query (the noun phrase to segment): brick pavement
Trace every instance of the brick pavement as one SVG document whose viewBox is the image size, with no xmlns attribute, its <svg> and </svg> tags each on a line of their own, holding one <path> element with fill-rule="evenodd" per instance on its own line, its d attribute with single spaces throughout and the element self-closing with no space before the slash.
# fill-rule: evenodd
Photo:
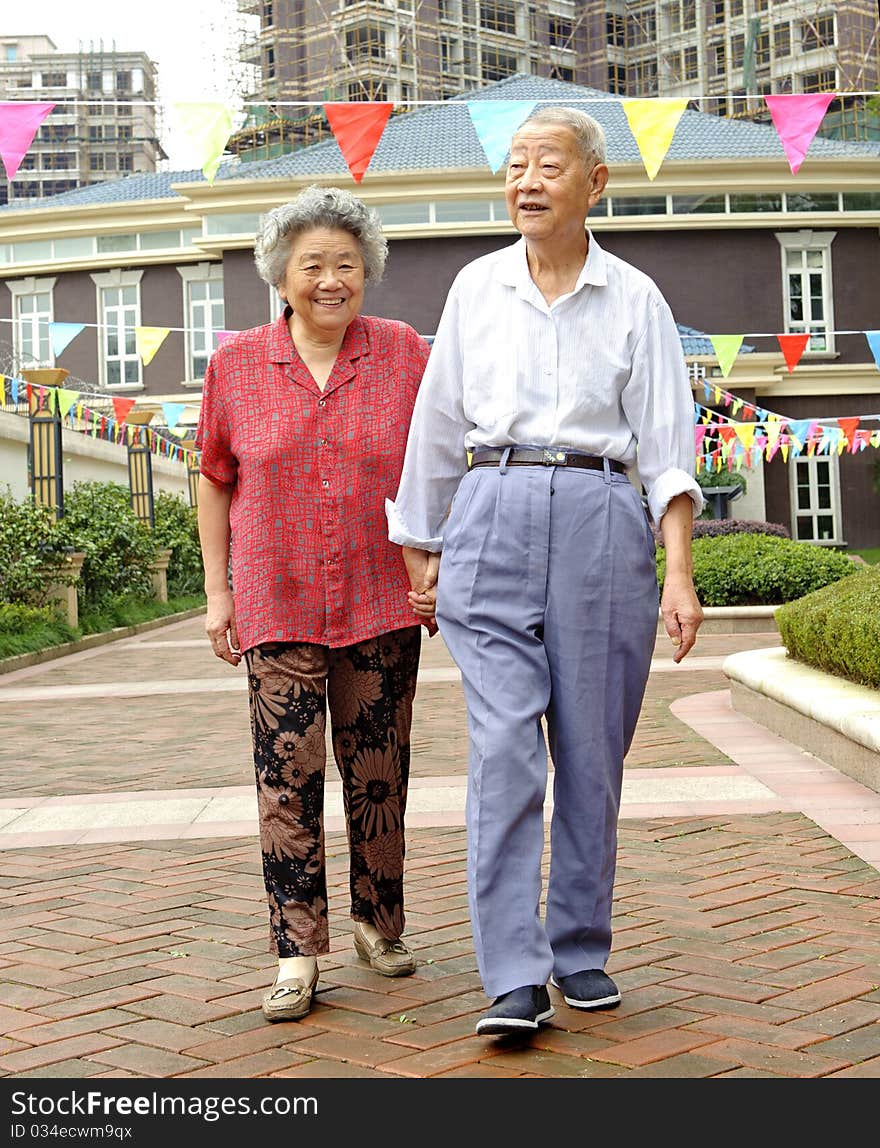
<svg viewBox="0 0 880 1148">
<path fill-rule="evenodd" d="M 343 833 L 328 834 L 332 953 L 322 960 L 317 1004 L 305 1021 L 269 1026 L 258 1005 L 272 974 L 258 852 L 252 836 L 141 840 L 45 847 L 0 850 L 0 1074 L 9 1077 L 657 1077 L 880 1077 L 880 876 L 854 843 L 847 845 L 805 813 L 797 792 L 762 802 L 733 799 L 723 783 L 744 770 L 737 760 L 738 726 L 720 703 L 727 682 L 717 668 L 670 669 L 668 662 L 653 672 L 626 777 L 666 779 L 668 791 L 705 777 L 703 800 L 636 806 L 621 822 L 614 946 L 609 968 L 623 990 L 623 1004 L 614 1012 L 587 1014 L 567 1008 L 551 988 L 557 1015 L 536 1036 L 523 1040 L 477 1038 L 472 1027 L 485 1003 L 475 968 L 466 903 L 462 823 L 431 825 L 428 813 L 408 832 L 407 935 L 419 959 L 415 976 L 390 981 L 373 974 L 352 952 L 345 907 L 347 853 Z M 0 771 L 6 796 L 92 795 L 247 785 L 251 771 L 245 694 L 223 688 L 225 671 L 199 643 L 199 619 L 0 678 Z M 459 684 L 429 675 L 418 688 L 413 776 L 462 783 L 467 741 Z M 750 747 L 771 747 L 763 781 L 772 785 L 770 765 L 787 762 L 787 777 L 822 777 L 828 794 L 866 834 L 880 819 L 880 797 L 852 790 L 834 770 L 754 728 Z M 698 651 L 705 657 L 774 644 L 773 634 L 702 638 Z M 101 687 L 90 697 L 4 701 L 10 690 Z M 119 697 L 120 687 L 199 680 L 205 689 Z M 439 638 L 425 644 L 423 669 L 441 677 L 451 666 Z"/>
</svg>

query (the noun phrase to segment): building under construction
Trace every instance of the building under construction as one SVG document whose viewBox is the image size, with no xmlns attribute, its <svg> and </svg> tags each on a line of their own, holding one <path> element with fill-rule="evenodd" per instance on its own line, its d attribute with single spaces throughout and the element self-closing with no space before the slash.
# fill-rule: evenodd
<svg viewBox="0 0 880 1148">
<path fill-rule="evenodd" d="M 143 52 L 124 52 L 93 45 L 76 52 L 59 52 L 48 35 L 0 36 L 0 100 L 56 102 L 56 107 L 41 127 L 12 182 L 0 174 L 0 204 L 52 195 L 123 174 L 156 170 L 157 161 L 166 157 L 156 135 L 156 65 Z"/>
<path fill-rule="evenodd" d="M 858 93 L 877 90 L 880 73 L 877 5 L 871 0 L 830 3 L 813 0 L 585 0 L 238 0 L 240 11 L 259 18 L 259 30 L 245 44 L 241 58 L 257 67 L 262 83 L 251 96 L 249 118 L 230 146 L 245 159 L 268 158 L 322 137 L 329 129 L 315 102 L 389 99 L 401 110 L 411 101 L 445 99 L 519 72 L 552 77 L 627 96 L 686 96 L 701 110 L 729 116 L 763 116 L 762 94 L 829 90 Z M 861 95 L 837 99 L 825 119 L 822 132 L 846 138 L 880 138 L 880 126 Z"/>
</svg>

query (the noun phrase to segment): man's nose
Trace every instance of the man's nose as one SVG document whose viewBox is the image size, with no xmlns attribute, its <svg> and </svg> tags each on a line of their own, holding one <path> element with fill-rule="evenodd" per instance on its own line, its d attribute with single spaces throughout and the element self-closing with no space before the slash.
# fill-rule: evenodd
<svg viewBox="0 0 880 1148">
<path fill-rule="evenodd" d="M 523 188 L 533 188 L 540 184 L 540 167 L 536 164 L 529 164 L 522 176 L 520 183 Z"/>
</svg>

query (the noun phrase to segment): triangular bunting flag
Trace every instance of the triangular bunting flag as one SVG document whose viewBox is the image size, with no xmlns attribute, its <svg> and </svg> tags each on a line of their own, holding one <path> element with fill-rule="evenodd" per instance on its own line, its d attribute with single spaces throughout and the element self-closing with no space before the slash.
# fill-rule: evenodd
<svg viewBox="0 0 880 1148">
<path fill-rule="evenodd" d="M 176 427 L 179 421 L 186 404 L 182 403 L 168 402 L 162 402 L 162 408 L 167 427 L 172 430 Z"/>
<path fill-rule="evenodd" d="M 135 405 L 136 400 L 132 398 L 113 396 L 112 402 L 117 423 L 121 424 L 125 422 L 128 414 Z"/>
<path fill-rule="evenodd" d="M 829 105 L 837 94 L 833 92 L 768 95 L 764 97 L 793 174 L 797 173 Z"/>
<path fill-rule="evenodd" d="M 504 164 L 509 151 L 512 136 L 534 108 L 536 101 L 522 101 L 488 100 L 468 101 L 467 106 L 472 123 L 492 172 L 497 173 Z"/>
<path fill-rule="evenodd" d="M 842 417 L 837 419 L 837 423 L 843 434 L 848 445 L 852 448 L 854 440 L 854 435 L 860 421 L 859 417 Z"/>
<path fill-rule="evenodd" d="M 10 380 L 11 401 L 13 405 L 17 406 L 19 393 L 19 380 L 13 376 Z"/>
<path fill-rule="evenodd" d="M 177 120 L 182 131 L 188 138 L 202 171 L 209 183 L 213 184 L 224 151 L 232 131 L 232 118 L 230 110 L 225 104 L 217 102 L 180 102 L 172 105 Z"/>
<path fill-rule="evenodd" d="M 755 435 L 755 424 L 751 423 L 738 423 L 734 425 L 736 433 L 745 450 L 750 450 L 753 444 Z"/>
<path fill-rule="evenodd" d="M 62 418 L 67 415 L 71 407 L 78 397 L 78 392 L 61 388 L 57 389 L 57 400 L 58 412 Z"/>
<path fill-rule="evenodd" d="M 880 330 L 864 331 L 870 349 L 877 365 L 880 369 Z"/>
<path fill-rule="evenodd" d="M 55 107 L 55 103 L 27 102 L 0 103 L 0 154 L 9 180 L 14 179 L 22 161 L 43 121 Z"/>
<path fill-rule="evenodd" d="M 695 427 L 695 447 L 697 452 L 699 452 L 704 438 L 708 428 L 704 425 Z"/>
<path fill-rule="evenodd" d="M 623 100 L 622 105 L 650 180 L 655 178 L 670 147 L 675 130 L 681 117 L 687 106 L 687 99 L 650 98 Z"/>
<path fill-rule="evenodd" d="M 781 334 L 776 336 L 790 373 L 795 369 L 805 349 L 810 337 L 809 333 L 801 334 Z"/>
<path fill-rule="evenodd" d="M 84 330 L 85 325 L 81 323 L 59 322 L 49 322 L 48 327 L 53 354 L 57 359 L 76 336 Z"/>
<path fill-rule="evenodd" d="M 788 421 L 787 426 L 787 430 L 789 437 L 795 439 L 802 448 L 811 436 L 812 429 L 814 424 L 812 420 L 808 419 L 800 420 Z"/>
<path fill-rule="evenodd" d="M 350 103 L 325 103 L 323 107 L 330 127 L 352 176 L 357 183 L 361 181 L 377 147 L 394 104 L 387 102 L 354 102 Z"/>
<path fill-rule="evenodd" d="M 735 360 L 743 341 L 744 335 L 710 335 L 709 337 L 718 360 L 723 377 L 727 377 Z"/>
<path fill-rule="evenodd" d="M 238 333 L 237 331 L 225 330 L 218 331 L 214 331 L 213 334 L 218 346 L 231 336 Z"/>
<path fill-rule="evenodd" d="M 136 351 L 145 365 L 149 364 L 169 333 L 171 328 L 163 327 L 148 327 L 140 326 L 135 328 Z"/>
</svg>

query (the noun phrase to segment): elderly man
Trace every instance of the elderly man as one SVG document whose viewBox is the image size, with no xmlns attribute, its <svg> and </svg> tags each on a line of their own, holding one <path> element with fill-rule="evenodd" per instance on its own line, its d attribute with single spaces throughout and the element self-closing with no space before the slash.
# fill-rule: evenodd
<svg viewBox="0 0 880 1148">
<path fill-rule="evenodd" d="M 657 286 L 638 270 L 604 251 L 584 223 L 608 181 L 603 130 L 590 116 L 574 109 L 546 108 L 534 112 L 513 137 L 506 179 L 507 208 L 521 240 L 464 266 L 450 290 L 416 402 L 397 499 L 387 504 L 390 539 L 404 546 L 414 612 L 429 618 L 435 597 L 439 628 L 462 674 L 470 737 L 467 814 L 469 904 L 477 958 L 484 989 L 494 1002 L 477 1024 L 478 1034 L 526 1033 L 553 1015 L 548 978 L 569 1006 L 581 1009 L 614 1008 L 621 994 L 604 970 L 611 946 L 611 913 L 623 764 L 639 715 L 656 633 L 658 597 L 652 536 L 639 493 L 626 474 L 637 459 L 652 518 L 659 523 L 668 556 L 661 609 L 677 663 L 691 650 L 703 615 L 691 579 L 691 524 L 703 501 L 694 476 L 693 403 L 675 322 Z M 540 915 L 547 759 L 542 718 L 554 767 L 550 865 L 544 921 Z"/>
</svg>

